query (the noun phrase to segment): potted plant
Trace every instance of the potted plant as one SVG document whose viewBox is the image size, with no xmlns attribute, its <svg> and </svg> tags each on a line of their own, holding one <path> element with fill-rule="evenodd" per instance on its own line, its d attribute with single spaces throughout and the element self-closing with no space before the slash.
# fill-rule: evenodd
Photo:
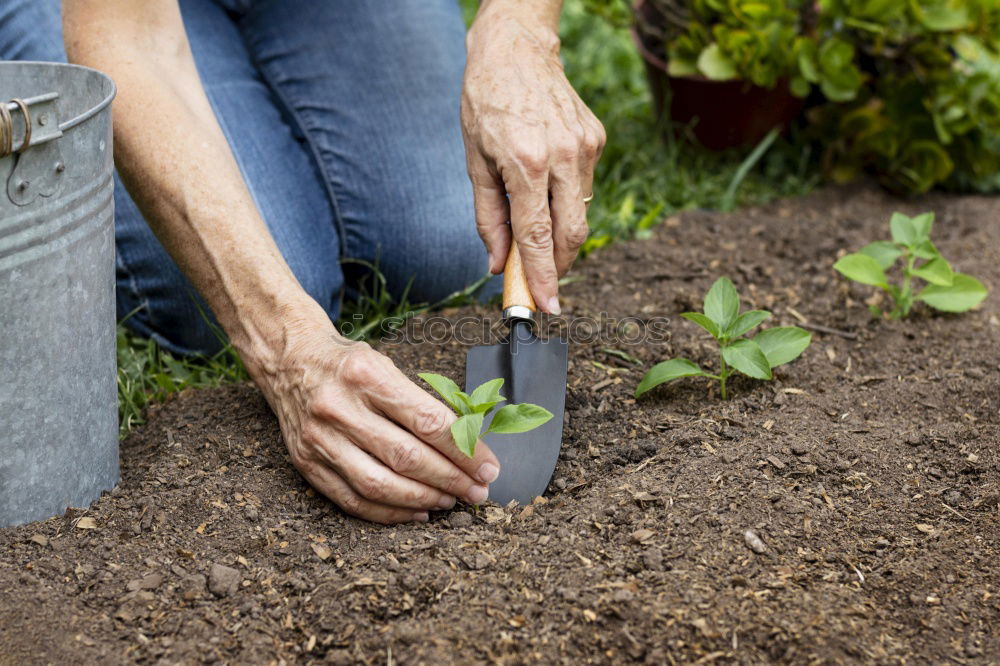
<svg viewBox="0 0 1000 666">
<path fill-rule="evenodd" d="M 790 83 L 797 70 L 794 45 L 811 24 L 813 12 L 798 6 L 805 3 L 781 0 L 732 4 L 719 0 L 637 0 L 633 7 L 635 20 L 632 34 L 637 48 L 643 59 L 659 115 L 667 113 L 675 126 L 690 126 L 697 140 L 707 148 L 718 150 L 756 143 L 774 127 L 786 127 L 800 112 L 804 90 L 793 92 Z"/>
</svg>

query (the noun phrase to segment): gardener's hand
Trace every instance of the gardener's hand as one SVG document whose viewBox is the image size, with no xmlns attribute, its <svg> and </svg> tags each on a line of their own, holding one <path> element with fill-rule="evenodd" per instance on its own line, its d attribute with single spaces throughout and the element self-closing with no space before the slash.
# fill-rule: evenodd
<svg viewBox="0 0 1000 666">
<path fill-rule="evenodd" d="M 605 129 L 568 83 L 559 58 L 559 41 L 555 31 L 560 3 L 554 0 L 485 0 L 467 37 L 468 54 L 461 111 L 469 172 L 475 198 L 476 224 L 489 253 L 491 272 L 501 273 L 511 241 L 511 229 L 518 244 L 530 290 L 540 310 L 559 314 L 558 280 L 569 268 L 588 233 L 585 198 L 591 196 L 594 169 L 605 142 Z"/>
<path fill-rule="evenodd" d="M 451 410 L 410 381 L 388 358 L 363 343 L 352 343 L 339 336 L 328 321 L 304 324 L 287 336 L 283 351 L 270 363 L 257 365 L 256 378 L 278 418 L 293 464 L 312 485 L 351 515 L 382 523 L 428 521 L 428 511 L 451 508 L 459 497 L 471 503 L 482 503 L 488 496 L 487 485 L 498 477 L 499 464 L 493 453 L 480 440 L 471 459 L 456 449 L 449 427 L 456 418 Z"/>
</svg>

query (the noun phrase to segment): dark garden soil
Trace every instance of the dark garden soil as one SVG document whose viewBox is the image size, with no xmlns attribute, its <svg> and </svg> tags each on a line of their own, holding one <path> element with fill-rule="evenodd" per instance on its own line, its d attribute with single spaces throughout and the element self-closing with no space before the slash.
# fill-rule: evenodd
<svg viewBox="0 0 1000 666">
<path fill-rule="evenodd" d="M 311 662 L 383 664 L 520 663 L 1000 663 L 1000 293 L 962 317 L 918 311 L 906 322 L 872 321 L 864 304 L 872 290 L 850 286 L 830 269 L 839 252 L 886 236 L 889 212 L 935 210 L 937 245 L 955 264 L 1000 292 L 1000 199 L 936 196 L 901 203 L 867 187 L 851 187 L 726 215 L 694 211 L 666 221 L 651 240 L 618 244 L 580 263 L 564 293 L 564 309 L 574 316 L 671 317 L 671 340 L 645 345 L 604 340 L 572 346 L 564 446 L 553 484 L 544 498 L 527 507 L 463 507 L 433 516 L 429 524 L 386 528 L 350 519 L 308 489 L 289 465 L 275 422 L 259 394 L 249 385 L 183 394 L 157 409 L 122 445 L 122 484 L 90 509 L 0 532 L 0 663 Z M 706 337 L 676 314 L 699 305 L 701 296 L 717 275 L 730 275 L 751 305 L 775 311 L 774 323 L 824 325 L 801 360 L 779 369 L 775 383 L 736 380 L 731 401 L 721 402 L 705 380 L 683 380 L 635 401 L 630 396 L 645 367 L 677 354 L 714 365 Z M 381 344 L 410 376 L 425 369 L 461 377 L 465 354 L 459 343 Z M 638 367 L 610 348 L 640 359 Z"/>
</svg>

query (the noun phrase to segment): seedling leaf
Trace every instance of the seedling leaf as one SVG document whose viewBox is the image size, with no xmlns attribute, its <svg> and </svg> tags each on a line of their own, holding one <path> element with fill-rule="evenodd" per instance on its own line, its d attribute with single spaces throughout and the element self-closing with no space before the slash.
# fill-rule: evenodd
<svg viewBox="0 0 1000 666">
<path fill-rule="evenodd" d="M 737 370 L 753 378 L 758 379 L 770 380 L 772 375 L 770 366 L 765 355 L 757 343 L 748 339 L 740 339 L 722 349 L 722 356 L 727 363 Z"/>
<path fill-rule="evenodd" d="M 898 259 L 903 252 L 894 244 L 887 241 L 876 241 L 866 246 L 859 251 L 862 254 L 872 257 L 884 271 L 891 267 Z"/>
<path fill-rule="evenodd" d="M 461 391 L 455 383 L 446 377 L 432 373 L 422 373 L 418 375 L 440 394 L 456 413 L 459 417 L 451 427 L 452 436 L 457 447 L 468 456 L 472 458 L 486 415 L 506 399 L 498 392 L 505 381 L 501 378 L 487 381 L 474 389 L 471 396 Z M 552 414 L 542 407 L 528 403 L 506 405 L 495 413 L 493 423 L 487 432 L 506 433 L 522 433 L 537 427 L 552 418 Z"/>
<path fill-rule="evenodd" d="M 933 284 L 927 285 L 916 297 L 936 309 L 948 312 L 964 312 L 977 305 L 985 299 L 987 291 L 984 285 L 974 277 L 959 273 L 954 273 L 952 284 L 947 286 Z"/>
<path fill-rule="evenodd" d="M 722 331 L 726 330 L 739 313 L 740 301 L 736 290 L 731 280 L 725 277 L 720 277 L 709 290 L 704 299 L 704 312 L 718 327 Z"/>
<path fill-rule="evenodd" d="M 910 217 L 896 211 L 892 216 L 890 222 L 891 235 L 894 242 L 901 245 L 910 246 L 916 245 L 919 241 L 923 239 L 918 236 L 916 229 Z"/>
<path fill-rule="evenodd" d="M 451 429 L 453 438 L 458 449 L 468 456 L 472 458 L 478 440 L 484 417 L 483 413 L 474 413 L 461 416 L 452 424 Z"/>
<path fill-rule="evenodd" d="M 938 250 L 930 240 L 925 240 L 911 249 L 912 252 L 916 257 L 929 260 L 941 255 Z"/>
<path fill-rule="evenodd" d="M 798 357 L 808 346 L 811 342 L 811 334 L 800 327 L 774 327 L 762 331 L 753 338 L 763 352 L 770 367 L 773 368 L 789 362 Z"/>
<path fill-rule="evenodd" d="M 760 324 L 771 316 L 770 312 L 762 310 L 752 310 L 743 313 L 738 316 L 726 331 L 726 335 L 731 338 L 735 338 L 742 335 Z"/>
<path fill-rule="evenodd" d="M 944 286 L 951 286 L 953 283 L 953 278 L 954 274 L 948 262 L 941 256 L 937 256 L 919 267 L 914 269 L 912 274 L 921 278 L 933 285 Z"/>
<path fill-rule="evenodd" d="M 686 312 L 681 314 L 682 317 L 691 321 L 699 325 L 717 339 L 719 338 L 721 334 L 719 328 L 714 321 L 704 314 L 695 312 Z"/>
<path fill-rule="evenodd" d="M 915 244 L 918 244 L 928 240 L 934 220 L 935 216 L 933 212 L 926 212 L 910 219 L 911 225 L 916 235 Z"/>
<path fill-rule="evenodd" d="M 635 390 L 635 398 L 639 397 L 646 392 L 665 382 L 680 378 L 694 376 L 711 376 L 706 373 L 695 363 L 687 359 L 672 359 L 655 365 L 646 373 Z"/>
<path fill-rule="evenodd" d="M 528 403 L 512 405 L 507 405 L 498 410 L 494 416 L 487 432 L 502 434 L 510 434 L 526 432 L 542 425 L 551 419 L 553 415 L 550 411 L 540 406 Z"/>
<path fill-rule="evenodd" d="M 461 414 L 467 413 L 467 404 L 462 400 L 458 394 L 462 393 L 457 384 L 450 379 L 441 375 L 433 373 L 420 373 L 417 375 L 433 388 L 441 397 L 446 403 L 450 405 L 453 409 Z"/>
<path fill-rule="evenodd" d="M 876 286 L 886 289 L 888 288 L 887 279 L 884 271 L 878 261 L 866 254 L 856 253 L 844 256 L 834 264 L 834 269 L 850 279 L 864 284 Z"/>
<path fill-rule="evenodd" d="M 470 401 L 474 412 L 486 413 L 506 398 L 498 393 L 504 382 L 504 378 L 498 378 L 484 383 L 475 389 L 470 397 Z"/>
<path fill-rule="evenodd" d="M 458 391 L 455 395 L 460 404 L 460 408 L 458 410 L 459 415 L 470 414 L 476 412 L 475 405 L 473 404 L 470 396 L 462 391 Z"/>
</svg>

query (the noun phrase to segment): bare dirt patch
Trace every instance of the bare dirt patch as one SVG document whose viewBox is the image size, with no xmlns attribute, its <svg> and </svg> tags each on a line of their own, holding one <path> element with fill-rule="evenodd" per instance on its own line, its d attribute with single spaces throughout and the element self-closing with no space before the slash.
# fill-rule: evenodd
<svg viewBox="0 0 1000 666">
<path fill-rule="evenodd" d="M 529 507 L 464 507 L 434 515 L 429 524 L 385 528 L 347 518 L 305 486 L 289 464 L 273 416 L 250 385 L 183 394 L 160 408 L 122 446 L 122 485 L 88 510 L 0 532 L 0 663 L 328 661 L 334 663 L 758 663 L 997 663 L 1000 658 L 1000 302 L 995 292 L 978 311 L 957 317 L 920 310 L 906 322 L 871 321 L 863 302 L 872 292 L 846 283 L 830 268 L 838 253 L 886 236 L 890 211 L 936 211 L 935 241 L 956 266 L 1000 290 L 1000 199 L 936 196 L 901 202 L 868 187 L 849 187 L 731 214 L 692 212 L 668 221 L 650 241 L 619 244 L 581 263 L 562 300 L 569 314 L 673 318 L 669 342 L 614 346 L 644 364 L 636 366 L 602 342 L 572 346 L 564 450 L 546 498 Z M 703 379 L 674 383 L 634 402 L 630 392 L 651 363 L 681 354 L 707 365 L 714 363 L 706 337 L 676 315 L 695 306 L 716 276 L 730 275 L 750 305 L 775 311 L 774 325 L 807 322 L 842 332 L 820 333 L 800 360 L 779 369 L 775 383 L 736 380 L 729 402 L 720 402 Z M 382 344 L 407 374 L 428 370 L 461 378 L 465 351 L 459 344 Z"/>
</svg>

